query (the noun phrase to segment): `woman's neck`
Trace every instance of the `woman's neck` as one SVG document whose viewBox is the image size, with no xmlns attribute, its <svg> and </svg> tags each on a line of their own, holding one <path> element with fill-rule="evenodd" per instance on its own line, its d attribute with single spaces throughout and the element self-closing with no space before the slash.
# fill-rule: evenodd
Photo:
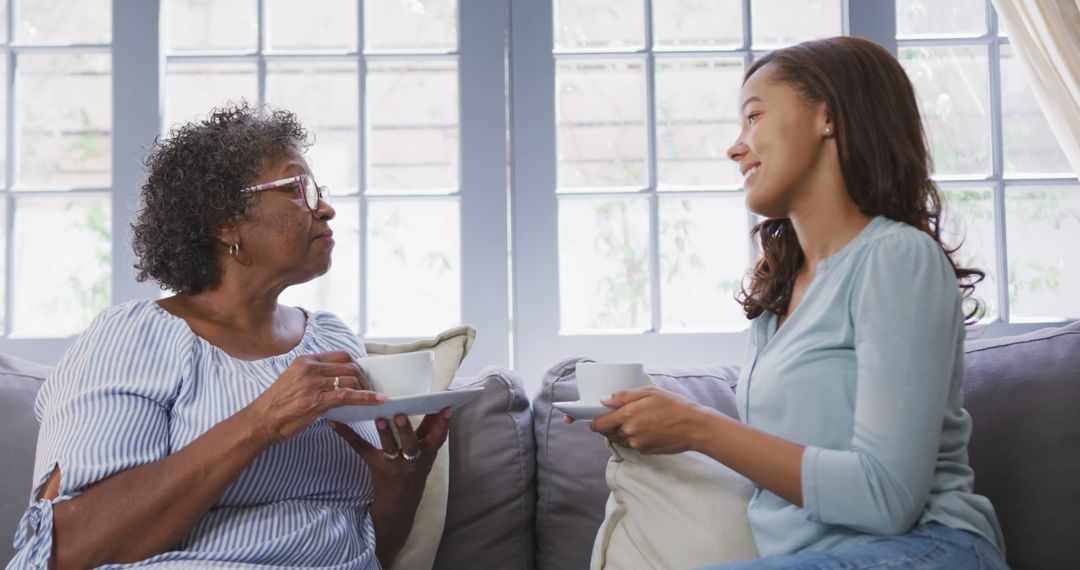
<svg viewBox="0 0 1080 570">
<path fill-rule="evenodd" d="M 180 294 L 175 297 L 175 303 L 181 305 L 188 316 L 213 323 L 240 332 L 256 335 L 264 334 L 281 326 L 282 316 L 277 300 L 282 288 L 276 287 L 271 290 L 254 289 L 251 281 L 245 284 L 224 274 L 219 282 L 195 294 Z"/>
<path fill-rule="evenodd" d="M 807 268 L 813 270 L 820 261 L 838 252 L 857 235 L 871 221 L 872 217 L 863 213 L 850 197 L 842 184 L 819 186 L 819 191 L 810 194 L 789 216 L 806 260 Z"/>
</svg>

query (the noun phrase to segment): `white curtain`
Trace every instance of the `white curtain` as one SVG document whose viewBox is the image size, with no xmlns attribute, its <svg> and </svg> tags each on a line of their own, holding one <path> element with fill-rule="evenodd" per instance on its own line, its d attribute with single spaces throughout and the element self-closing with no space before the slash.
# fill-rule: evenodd
<svg viewBox="0 0 1080 570">
<path fill-rule="evenodd" d="M 993 0 L 1001 24 L 1007 33 L 1014 50 L 1018 55 L 1037 98 L 1074 171 L 1080 176 L 1080 0 Z"/>
</svg>

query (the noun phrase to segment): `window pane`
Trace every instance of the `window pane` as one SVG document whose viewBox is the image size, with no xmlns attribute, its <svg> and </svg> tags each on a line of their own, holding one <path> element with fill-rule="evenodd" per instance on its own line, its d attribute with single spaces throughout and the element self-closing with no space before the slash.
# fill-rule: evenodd
<svg viewBox="0 0 1080 570">
<path fill-rule="evenodd" d="M 307 159 L 319 183 L 330 187 L 334 195 L 354 193 L 358 187 L 359 175 L 359 159 L 358 155 L 359 127 L 358 64 L 354 61 L 331 62 L 269 62 L 267 68 L 267 100 L 273 105 L 296 113 L 304 126 L 313 137 L 314 143 L 307 153 Z"/>
<path fill-rule="evenodd" d="M 753 0 L 751 8 L 752 32 L 753 44 L 755 48 L 774 48 L 793 44 L 808 40 L 842 35 L 841 0 Z"/>
<path fill-rule="evenodd" d="M 258 40 L 257 0 L 165 0 L 163 21 L 167 22 L 167 44 L 170 51 L 178 52 L 243 50 L 256 51 Z"/>
<path fill-rule="evenodd" d="M 568 334 L 611 331 L 642 331 L 651 328 L 650 270 L 648 249 L 649 233 L 649 207 L 647 199 L 563 199 L 559 201 L 559 272 L 561 333 Z"/>
<path fill-rule="evenodd" d="M 1010 321 L 1057 320 L 1080 317 L 1080 266 L 1077 262 L 1076 244 L 1080 242 L 1080 186 L 1059 187 L 1007 187 L 1005 203 L 1008 246 Z"/>
<path fill-rule="evenodd" d="M 638 48 L 644 46 L 645 12 L 643 0 L 554 0 L 555 47 L 563 49 L 617 48 Z"/>
<path fill-rule="evenodd" d="M 112 92 L 110 56 L 106 54 L 27 54 L 18 56 L 18 91 L 17 112 L 19 120 L 18 161 L 18 184 L 25 186 L 74 187 L 108 187 L 111 183 L 111 159 Z"/>
<path fill-rule="evenodd" d="M 986 0 L 952 0 L 945 2 L 938 0 L 896 0 L 897 36 L 941 36 L 982 35 L 987 33 Z"/>
<path fill-rule="evenodd" d="M 311 310 L 323 310 L 332 312 L 342 319 L 352 330 L 360 331 L 359 310 L 360 243 L 359 204 L 353 199 L 332 199 L 331 204 L 337 213 L 329 225 L 334 233 L 335 244 L 332 255 L 332 266 L 327 274 L 306 283 L 291 287 L 281 295 L 281 303 L 298 306 Z"/>
<path fill-rule="evenodd" d="M 991 173 L 988 64 L 986 47 L 918 47 L 900 49 L 900 60 L 914 85 L 925 127 L 928 133 L 935 176 L 986 174 Z"/>
<path fill-rule="evenodd" d="M 364 17 L 365 45 L 367 50 L 457 50 L 457 16 L 458 8 L 456 0 L 364 0 Z"/>
<path fill-rule="evenodd" d="M 723 58 L 658 58 L 656 66 L 656 145 L 659 181 L 661 185 L 684 186 L 710 186 L 727 185 L 738 186 L 741 182 L 736 164 L 727 158 L 726 150 L 738 135 L 739 125 L 737 106 L 744 60 L 740 56 Z"/>
<path fill-rule="evenodd" d="M 17 0 L 15 36 L 18 42 L 37 44 L 107 44 L 111 42 L 111 25 L 112 21 L 111 0 Z"/>
<path fill-rule="evenodd" d="M 325 49 L 352 50 L 356 48 L 357 36 L 357 4 L 355 0 L 307 0 L 299 3 L 294 0 L 266 0 L 268 46 L 274 50 L 314 50 Z"/>
<path fill-rule="evenodd" d="M 685 0 L 678 2 L 652 2 L 654 46 L 661 47 L 737 47 L 743 44 L 743 33 L 742 0 Z"/>
<path fill-rule="evenodd" d="M 975 296 L 981 301 L 984 309 L 983 319 L 992 320 L 998 317 L 998 301 L 994 204 L 992 188 L 953 188 L 942 190 L 944 201 L 944 223 L 941 240 L 949 247 L 961 247 L 953 258 L 964 267 L 979 269 L 986 274 L 985 279 L 976 286 Z M 971 300 L 965 307 L 965 314 L 971 307 Z"/>
<path fill-rule="evenodd" d="M 194 120 L 207 118 L 212 108 L 221 106 L 230 101 L 235 102 L 245 99 L 253 104 L 258 102 L 257 70 L 255 63 L 213 62 L 167 62 L 166 70 L 165 132 L 180 124 Z"/>
<path fill-rule="evenodd" d="M 734 297 L 750 264 L 749 225 L 742 193 L 688 198 L 684 197 L 660 198 L 660 270 L 662 313 L 662 330 L 667 331 L 738 331 L 747 327 L 748 321 Z"/>
<path fill-rule="evenodd" d="M 6 161 L 7 127 L 7 102 L 8 88 L 0 88 L 0 187 L 7 184 L 6 179 L 7 165 Z M 7 58 L 4 54 L 0 54 L 0 78 L 4 78 L 5 83 L 8 76 Z"/>
<path fill-rule="evenodd" d="M 431 335 L 460 323 L 461 278 L 460 273 L 460 204 L 452 199 L 426 200 L 368 201 L 366 274 L 367 304 L 367 337 L 405 337 Z"/>
<path fill-rule="evenodd" d="M 3 300 L 6 299 L 6 273 L 7 269 L 6 264 L 6 255 L 0 255 L 0 331 L 5 330 L 6 320 L 9 316 L 5 313 L 6 308 Z M 6 207 L 7 201 L 0 199 L 0 252 L 6 252 L 8 230 L 7 223 L 7 214 Z"/>
<path fill-rule="evenodd" d="M 640 59 L 563 60 L 558 62 L 556 71 L 557 115 L 558 184 L 560 188 L 644 187 L 648 185 L 644 62 Z"/>
<path fill-rule="evenodd" d="M 367 141 L 369 189 L 379 191 L 408 190 L 441 190 L 456 191 L 459 185 L 459 112 L 457 62 L 453 60 L 368 62 L 367 101 L 369 137 Z"/>
<path fill-rule="evenodd" d="M 1060 174 L 1067 177 L 1072 177 L 1071 168 L 1034 95 L 1021 63 L 1009 45 L 1001 45 L 1001 73 L 1004 161 L 1005 174 Z"/>
<path fill-rule="evenodd" d="M 14 233 L 14 305 L 13 336 L 34 337 L 63 337 L 79 333 L 96 314 L 110 304 L 111 232 L 111 211 L 109 198 L 22 198 L 17 201 Z M 43 228 L 62 228 L 62 231 L 43 231 Z"/>
</svg>

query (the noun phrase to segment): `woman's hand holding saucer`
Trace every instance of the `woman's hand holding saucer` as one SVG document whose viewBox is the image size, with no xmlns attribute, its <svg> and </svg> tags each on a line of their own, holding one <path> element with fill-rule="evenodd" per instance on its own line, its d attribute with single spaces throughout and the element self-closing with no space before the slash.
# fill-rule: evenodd
<svg viewBox="0 0 1080 570">
<path fill-rule="evenodd" d="M 399 413 L 393 420 L 397 428 L 400 444 L 395 440 L 390 420 L 379 418 L 375 421 L 381 444 L 381 450 L 361 437 L 347 425 L 334 421 L 330 422 L 331 427 L 362 457 L 371 470 L 377 503 L 383 496 L 390 502 L 414 496 L 418 499 L 439 450 L 446 440 L 449 430 L 450 408 L 446 408 L 437 413 L 427 415 L 414 432 L 408 417 Z"/>
<path fill-rule="evenodd" d="M 345 405 L 375 405 L 387 401 L 386 395 L 371 391 L 365 375 L 349 354 L 343 351 L 334 351 L 297 357 L 293 362 L 266 391 L 243 410 L 255 421 L 255 428 L 271 445 L 283 442 L 305 429 L 329 409 Z"/>
<path fill-rule="evenodd" d="M 606 437 L 615 444 L 634 449 L 646 454 L 672 454 L 695 449 L 694 443 L 701 434 L 704 424 L 701 420 L 712 412 L 682 396 L 653 387 L 648 387 L 637 390 L 618 392 L 600 402 L 616 410 L 594 418 L 589 426 L 592 430 Z"/>
</svg>

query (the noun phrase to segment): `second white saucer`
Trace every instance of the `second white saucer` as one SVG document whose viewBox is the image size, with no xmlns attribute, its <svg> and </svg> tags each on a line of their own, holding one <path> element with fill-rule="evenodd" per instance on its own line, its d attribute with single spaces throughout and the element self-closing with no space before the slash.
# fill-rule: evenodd
<svg viewBox="0 0 1080 570">
<path fill-rule="evenodd" d="M 584 403 L 580 401 L 571 401 L 569 402 L 553 402 L 552 406 L 575 419 L 586 420 L 591 420 L 601 415 L 614 411 L 614 409 L 602 405 L 590 403 Z"/>
</svg>

